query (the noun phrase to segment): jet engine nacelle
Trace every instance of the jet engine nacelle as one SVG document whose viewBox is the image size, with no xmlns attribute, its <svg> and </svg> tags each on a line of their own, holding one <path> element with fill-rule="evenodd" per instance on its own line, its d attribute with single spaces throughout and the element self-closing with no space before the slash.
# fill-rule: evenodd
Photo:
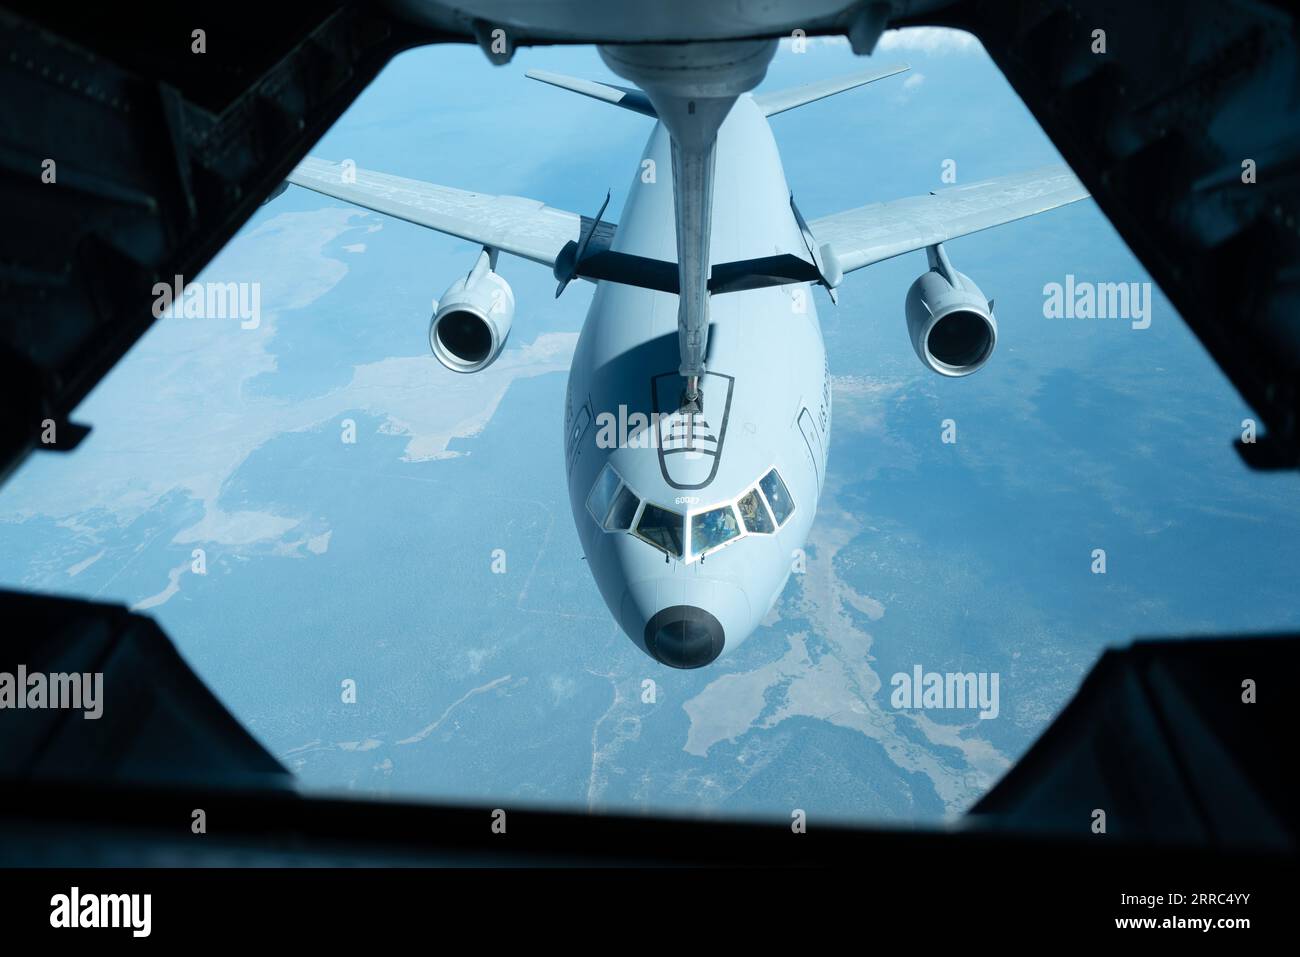
<svg viewBox="0 0 1300 957">
<path fill-rule="evenodd" d="M 937 267 L 919 277 L 911 286 L 906 297 L 906 318 L 913 347 L 921 361 L 932 370 L 946 376 L 958 377 L 968 375 L 983 366 L 992 354 L 997 338 L 997 325 L 992 310 L 992 305 L 969 277 L 953 269 L 942 254 L 930 257 Z"/>
<path fill-rule="evenodd" d="M 492 257 L 486 249 L 471 272 L 451 285 L 436 305 L 429 331 L 430 346 L 436 358 L 450 370 L 461 373 L 479 372 L 495 361 L 504 347 L 510 331 L 515 305 L 513 293 L 507 281 L 492 269 Z"/>
</svg>

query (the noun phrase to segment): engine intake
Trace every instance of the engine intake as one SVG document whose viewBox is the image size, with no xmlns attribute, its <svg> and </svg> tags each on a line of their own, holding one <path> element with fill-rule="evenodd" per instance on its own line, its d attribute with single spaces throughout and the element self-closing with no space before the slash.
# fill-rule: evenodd
<svg viewBox="0 0 1300 957">
<path fill-rule="evenodd" d="M 954 377 L 969 375 L 983 366 L 992 355 L 997 339 L 997 325 L 992 310 L 992 305 L 969 277 L 951 268 L 940 246 L 937 253 L 931 250 L 932 269 L 918 278 L 909 289 L 905 307 L 909 333 L 916 354 L 926 366 L 943 375 Z"/>
<path fill-rule="evenodd" d="M 513 293 L 507 281 L 493 270 L 493 255 L 485 249 L 471 272 L 451 285 L 436 305 L 429 329 L 429 342 L 435 357 L 450 370 L 460 373 L 478 372 L 490 365 L 501 354 L 509 334 L 515 306 Z"/>
</svg>

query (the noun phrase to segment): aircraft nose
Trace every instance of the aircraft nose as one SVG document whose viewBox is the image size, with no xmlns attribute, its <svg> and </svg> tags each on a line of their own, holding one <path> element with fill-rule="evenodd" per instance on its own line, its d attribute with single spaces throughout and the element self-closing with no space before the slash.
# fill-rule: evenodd
<svg viewBox="0 0 1300 957">
<path fill-rule="evenodd" d="M 725 642 L 724 628 L 715 616 L 707 610 L 691 605 L 676 605 L 657 611 L 646 624 L 644 634 L 645 647 L 656 660 L 671 667 L 682 669 L 700 668 L 711 663 L 722 653 Z"/>
<path fill-rule="evenodd" d="M 624 589 L 621 605 L 620 623 L 627 635 L 652 658 L 664 665 L 680 669 L 702 668 L 740 647 L 753 627 L 747 595 L 739 583 L 704 578 L 693 572 L 690 576 L 670 574 L 631 580 Z"/>
</svg>

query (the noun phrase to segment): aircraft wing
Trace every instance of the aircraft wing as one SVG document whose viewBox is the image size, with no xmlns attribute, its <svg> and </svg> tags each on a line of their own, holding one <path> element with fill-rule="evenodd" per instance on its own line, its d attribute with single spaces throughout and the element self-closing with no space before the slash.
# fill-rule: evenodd
<svg viewBox="0 0 1300 957">
<path fill-rule="evenodd" d="M 843 274 L 900 255 L 1059 207 L 1089 197 L 1082 183 L 1062 164 L 914 196 L 865 206 L 813 220 L 809 228 L 817 243 L 829 247 Z"/>
<path fill-rule="evenodd" d="M 347 169 L 342 165 L 309 156 L 289 175 L 288 182 L 346 202 L 552 267 L 567 243 L 579 241 L 582 228 L 591 226 L 591 219 L 525 198 L 477 193 L 360 169 Z M 603 222 L 587 244 L 592 252 L 608 248 L 616 226 Z"/>
<path fill-rule="evenodd" d="M 824 80 L 785 90 L 754 94 L 754 100 L 766 117 L 770 117 L 788 110 L 898 74 L 910 68 L 905 64 L 897 64 L 880 69 L 831 80 Z"/>
</svg>

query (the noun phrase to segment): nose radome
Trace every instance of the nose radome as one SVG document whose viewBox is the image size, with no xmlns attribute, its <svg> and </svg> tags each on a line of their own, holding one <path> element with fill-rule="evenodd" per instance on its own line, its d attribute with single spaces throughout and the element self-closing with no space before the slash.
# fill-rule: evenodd
<svg viewBox="0 0 1300 957">
<path fill-rule="evenodd" d="M 742 644 L 753 628 L 748 599 L 744 590 L 735 583 L 669 573 L 658 577 L 631 581 L 626 586 L 621 604 L 621 623 L 626 634 L 654 659 L 667 666 L 686 669 L 704 667 Z"/>
<path fill-rule="evenodd" d="M 651 617 L 645 627 L 644 638 L 646 648 L 655 659 L 668 666 L 681 669 L 699 668 L 712 663 L 721 653 L 725 644 L 724 628 L 717 618 L 707 610 L 691 605 L 675 605 L 661 610 Z"/>
</svg>

